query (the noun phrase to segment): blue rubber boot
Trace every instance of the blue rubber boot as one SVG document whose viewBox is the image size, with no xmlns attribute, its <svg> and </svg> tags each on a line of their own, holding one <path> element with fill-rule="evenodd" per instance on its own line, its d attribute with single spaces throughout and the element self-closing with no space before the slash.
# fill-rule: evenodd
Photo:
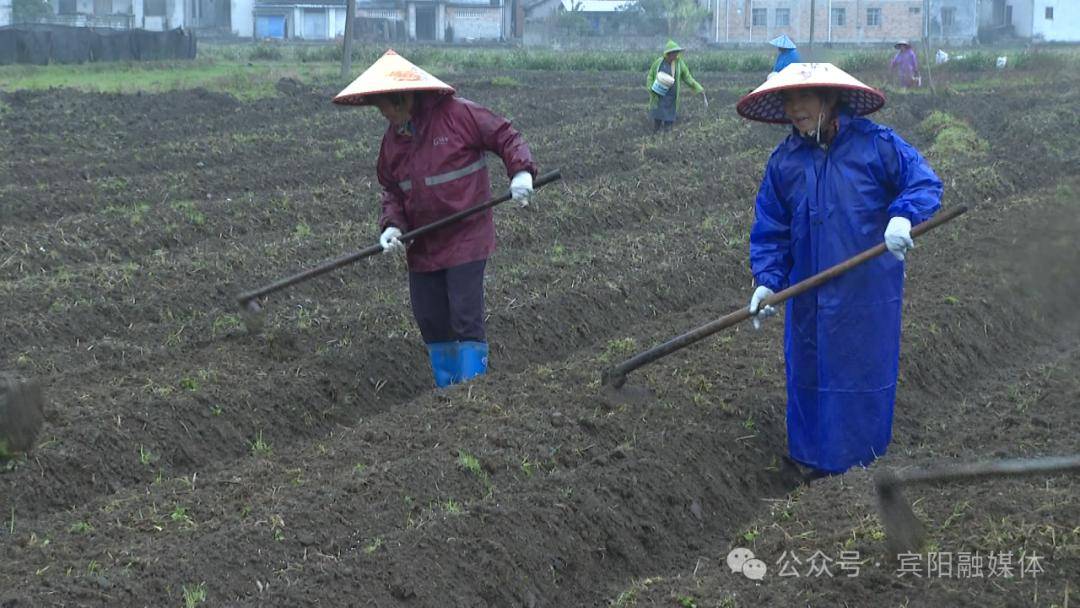
<svg viewBox="0 0 1080 608">
<path fill-rule="evenodd" d="M 459 381 L 458 374 L 458 360 L 459 342 L 440 342 L 427 344 L 432 369 L 436 386 L 440 388 L 448 386 Z"/>
<path fill-rule="evenodd" d="M 486 373 L 488 365 L 488 344 L 484 342 L 465 341 L 458 343 L 457 360 L 458 381 L 463 382 L 475 377 Z"/>
</svg>

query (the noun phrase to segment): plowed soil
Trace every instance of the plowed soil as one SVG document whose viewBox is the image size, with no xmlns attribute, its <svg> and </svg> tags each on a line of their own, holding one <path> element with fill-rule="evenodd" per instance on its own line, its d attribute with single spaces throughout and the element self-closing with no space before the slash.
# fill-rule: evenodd
<svg viewBox="0 0 1080 608">
<path fill-rule="evenodd" d="M 409 312 L 404 263 L 381 255 L 267 298 L 263 331 L 247 332 L 234 302 L 235 294 L 377 239 L 374 164 L 384 123 L 375 111 L 331 106 L 333 87 L 282 85 L 280 96 L 248 103 L 198 90 L 159 95 L 100 95 L 61 90 L 6 95 L 0 119 L 0 368 L 42 380 L 47 394 L 46 422 L 36 448 L 0 473 L 0 606 L 290 606 L 1066 606 L 1080 583 L 1080 479 L 1065 475 L 912 488 L 907 492 L 930 531 L 922 577 L 904 571 L 887 552 L 870 481 L 874 468 L 1077 452 L 1080 362 L 1077 178 L 1080 93 L 1074 76 L 1050 73 L 1036 96 L 1029 79 L 894 95 L 878 116 L 926 153 L 947 184 L 944 206 L 970 205 L 968 214 L 919 241 L 908 266 L 901 376 L 893 445 L 874 467 L 801 486 L 780 465 L 785 450 L 782 322 L 735 328 L 631 375 L 652 397 L 622 404 L 605 396 L 600 371 L 643 349 L 746 304 L 752 285 L 746 258 L 754 195 L 768 155 L 786 131 L 738 119 L 733 104 L 754 83 L 745 76 L 699 74 L 711 94 L 708 111 L 690 98 L 680 128 L 656 137 L 646 119 L 640 74 L 510 73 L 520 86 L 493 86 L 489 74 L 451 74 L 461 94 L 515 119 L 544 170 L 561 168 L 565 179 L 541 191 L 530 208 L 497 211 L 500 245 L 486 278 L 492 373 L 468 385 L 433 392 L 425 352 Z M 928 576 L 927 555 L 1008 553 L 1014 576 Z M 865 560 L 856 576 L 780 576 L 785 555 L 838 557 L 846 550 Z M 729 571 L 724 559 L 735 546 L 752 549 L 770 568 L 761 582 Z M 937 110 L 974 136 L 953 146 L 925 121 Z M 1042 571 L 1020 575 L 1034 554 Z"/>
</svg>

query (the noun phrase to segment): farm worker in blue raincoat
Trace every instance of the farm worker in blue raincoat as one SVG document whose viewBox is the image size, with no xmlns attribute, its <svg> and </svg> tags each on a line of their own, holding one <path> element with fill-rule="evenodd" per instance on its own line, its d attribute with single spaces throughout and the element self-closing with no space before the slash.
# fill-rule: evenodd
<svg viewBox="0 0 1080 608">
<path fill-rule="evenodd" d="M 680 105 L 680 91 L 683 85 L 689 86 L 693 91 L 704 94 L 704 89 L 693 77 L 686 62 L 680 57 L 684 49 L 672 40 L 668 40 L 664 50 L 664 54 L 653 63 L 647 76 L 647 86 L 650 96 L 649 113 L 654 122 L 654 132 L 671 129 L 677 119 L 677 112 Z"/>
<path fill-rule="evenodd" d="M 774 74 L 779 72 L 792 63 L 800 63 L 801 59 L 795 44 L 787 34 L 782 34 L 769 41 L 769 44 L 777 48 L 777 57 L 772 70 Z"/>
<path fill-rule="evenodd" d="M 943 185 L 923 157 L 894 131 L 862 117 L 883 107 L 884 95 L 830 64 L 793 63 L 738 102 L 737 112 L 754 121 L 792 124 L 792 131 L 771 154 L 755 203 L 756 216 L 750 235 L 750 266 L 757 285 L 749 304 L 755 327 L 775 310 L 760 305 L 766 297 L 883 242 L 891 252 L 862 264 L 814 290 L 787 301 L 784 339 L 787 383 L 787 424 L 790 458 L 810 470 L 809 477 L 840 473 L 856 465 L 865 466 L 884 454 L 890 440 L 898 369 L 905 256 L 912 247 L 911 226 L 929 219 L 939 208 Z"/>
<path fill-rule="evenodd" d="M 405 252 L 408 265 L 410 298 L 413 312 L 428 351 L 436 385 L 440 387 L 462 382 L 487 372 L 488 354 L 484 318 L 484 272 L 487 259 L 495 250 L 495 228 L 490 208 L 412 240 L 407 249 L 399 238 L 406 232 L 483 203 L 491 197 L 486 152 L 500 156 L 510 179 L 511 196 L 522 207 L 528 203 L 537 169 L 526 141 L 508 120 L 477 104 L 456 96 L 453 88 L 390 50 L 333 99 L 341 105 L 375 105 L 388 121 L 377 163 L 377 178 L 382 187 L 381 242 L 384 252 Z"/>
</svg>

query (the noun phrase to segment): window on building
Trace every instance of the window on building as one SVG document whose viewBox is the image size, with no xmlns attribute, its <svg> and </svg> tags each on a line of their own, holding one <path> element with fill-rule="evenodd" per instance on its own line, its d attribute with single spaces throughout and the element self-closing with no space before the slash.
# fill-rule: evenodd
<svg viewBox="0 0 1080 608">
<path fill-rule="evenodd" d="M 846 25 L 846 8 L 833 8 L 831 18 L 832 25 L 842 27 Z"/>
<path fill-rule="evenodd" d="M 868 8 L 866 16 L 866 26 L 881 26 L 881 8 Z"/>
<path fill-rule="evenodd" d="M 752 12 L 752 26 L 767 26 L 767 9 L 763 8 L 754 8 Z"/>
<path fill-rule="evenodd" d="M 790 9 L 784 8 L 775 9 L 775 27 L 786 27 L 790 26 Z"/>
<path fill-rule="evenodd" d="M 77 11 L 76 0 L 59 0 L 58 10 L 59 14 L 75 14 Z"/>
<path fill-rule="evenodd" d="M 947 7 L 941 9 L 941 19 L 942 27 L 947 28 L 955 26 L 956 9 L 953 7 Z"/>
<path fill-rule="evenodd" d="M 920 14 L 921 10 L 921 7 L 917 6 L 913 6 L 909 7 L 909 15 L 916 15 Z"/>
<path fill-rule="evenodd" d="M 1054 19 L 1054 6 L 1045 6 L 1045 19 L 1050 20 Z"/>
<path fill-rule="evenodd" d="M 145 0 L 144 11 L 144 15 L 149 16 L 166 16 L 166 0 Z"/>
</svg>

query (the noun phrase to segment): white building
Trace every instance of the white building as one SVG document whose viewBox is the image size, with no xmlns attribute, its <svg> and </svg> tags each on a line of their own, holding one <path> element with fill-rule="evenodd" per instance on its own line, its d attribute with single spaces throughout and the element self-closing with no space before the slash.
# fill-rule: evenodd
<svg viewBox="0 0 1080 608">
<path fill-rule="evenodd" d="M 512 15 L 509 6 L 516 5 L 516 0 L 357 0 L 356 29 L 358 37 L 370 34 L 389 40 L 430 41 L 444 42 L 459 41 L 501 40 L 509 37 Z M 231 31 L 238 36 L 265 39 L 290 39 L 323 40 L 344 36 L 346 0 L 232 0 Z"/>
<path fill-rule="evenodd" d="M 1001 34 L 1050 42 L 1080 42 L 1080 0 L 983 0 L 980 15 L 980 24 L 984 30 Z"/>
<path fill-rule="evenodd" d="M 45 23 L 86 27 L 122 29 L 138 28 L 154 31 L 161 31 L 179 28 L 209 28 L 229 32 L 233 0 L 50 0 L 54 15 L 38 21 Z M 4 7 L 10 7 L 13 0 L 0 0 L 0 24 L 4 23 Z"/>
<path fill-rule="evenodd" d="M 46 23 L 84 27 L 123 29 L 139 28 L 154 31 L 161 31 L 178 28 L 189 27 L 188 4 L 200 0 L 52 0 L 53 16 L 39 21 Z M 227 2 L 230 0 L 215 0 L 219 2 Z"/>
<path fill-rule="evenodd" d="M 968 44 L 977 39 L 979 16 L 977 8 L 979 0 L 819 0 L 815 3 L 805 0 L 698 0 L 712 12 L 712 23 L 708 24 L 708 36 L 714 43 L 747 45 L 762 44 L 779 34 L 786 34 L 800 45 L 809 41 L 812 29 L 815 43 L 889 45 L 900 39 L 919 40 L 926 37 L 951 44 Z"/>
<path fill-rule="evenodd" d="M 50 0 L 55 14 L 44 21 L 57 24 L 106 28 L 139 28 L 157 31 L 180 28 L 217 30 L 247 38 L 330 40 L 344 36 L 346 0 Z M 514 9 L 523 8 L 522 0 L 357 0 L 358 32 L 379 33 L 387 40 L 458 42 L 504 40 L 512 36 L 515 22 Z M 11 0 L 0 0 L 0 26 L 11 22 Z"/>
<path fill-rule="evenodd" d="M 359 0 L 357 16 L 364 19 L 387 20 L 387 25 L 402 33 L 408 40 L 450 42 L 475 41 L 497 41 L 510 37 L 511 6 L 516 6 L 516 2 L 504 0 L 407 0 L 403 3 L 380 0 Z"/>
<path fill-rule="evenodd" d="M 231 29 L 234 34 L 245 38 L 274 39 L 328 40 L 344 35 L 346 12 L 346 0 L 231 0 Z"/>
</svg>

